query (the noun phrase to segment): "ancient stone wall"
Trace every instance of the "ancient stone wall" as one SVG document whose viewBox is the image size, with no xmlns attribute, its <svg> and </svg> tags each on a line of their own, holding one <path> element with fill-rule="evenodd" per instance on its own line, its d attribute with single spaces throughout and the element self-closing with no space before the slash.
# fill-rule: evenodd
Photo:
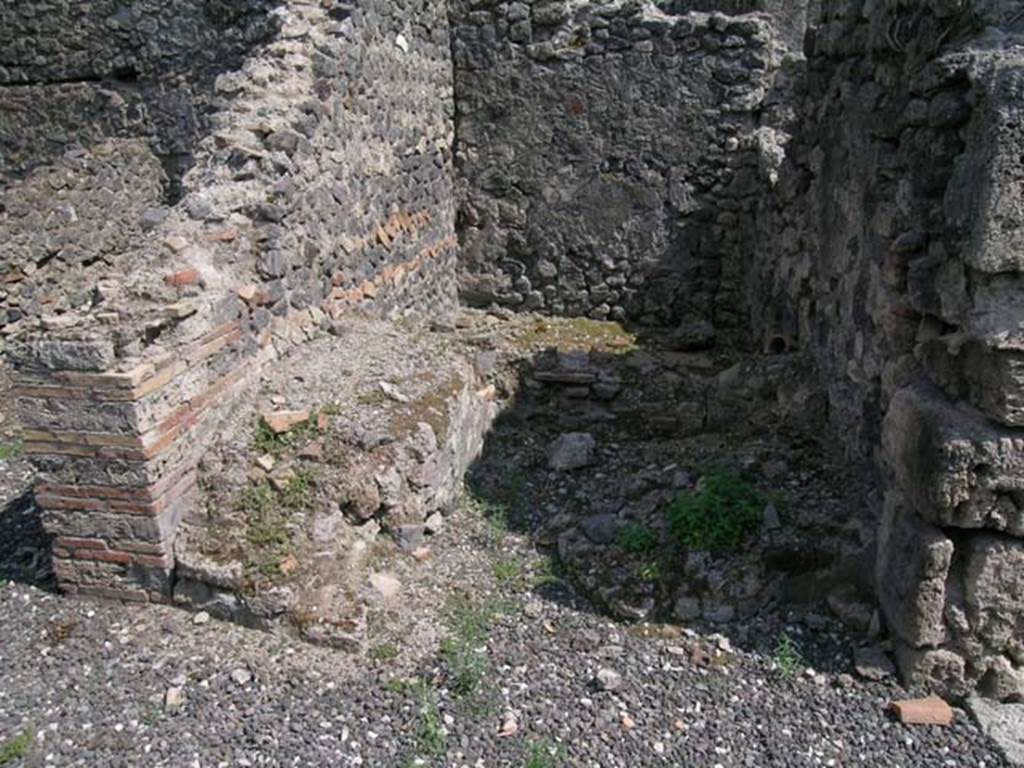
<svg viewBox="0 0 1024 768">
<path fill-rule="evenodd" d="M 177 173 L 189 164 L 189 157 L 210 112 L 216 109 L 212 82 L 219 73 L 237 68 L 252 47 L 269 39 L 280 22 L 272 12 L 276 0 L 244 0 L 240 2 L 193 0 L 171 3 L 149 0 L 128 4 L 107 0 L 87 3 L 57 0 L 42 2 L 11 2 L 0 8 L 0 85 L 4 97 L 0 102 L 0 178 L 57 158 L 69 144 L 88 146 L 105 138 L 146 136 L 167 165 Z"/>
<path fill-rule="evenodd" d="M 713 12 L 717 11 L 734 15 L 746 13 L 761 12 L 770 16 L 774 27 L 780 35 L 793 50 L 802 50 L 804 34 L 808 26 L 816 24 L 821 5 L 821 0 L 662 0 L 655 4 L 668 13 L 685 13 L 693 11 Z"/>
<path fill-rule="evenodd" d="M 53 534 L 57 576 L 66 591 L 142 600 L 167 600 L 173 587 L 174 541 L 179 522 L 197 506 L 196 465 L 221 422 L 269 361 L 319 328 L 330 329 L 351 309 L 382 317 L 414 313 L 444 316 L 455 304 L 451 70 L 444 4 L 369 0 L 360 4 L 282 2 L 273 11 L 274 34 L 209 82 L 211 91 L 192 102 L 209 106 L 180 184 L 180 202 L 161 196 L 160 146 L 146 123 L 126 127 L 138 139 L 105 139 L 88 124 L 60 141 L 60 153 L 34 155 L 18 168 L 37 167 L 22 178 L 9 178 L 0 218 L 13 290 L 32 296 L 42 285 L 49 300 L 22 304 L 8 352 L 19 372 L 18 407 L 25 429 L 25 448 L 39 470 L 38 500 Z M 174 62 L 204 62 L 207 37 L 190 34 L 191 5 L 166 30 L 172 39 L 161 45 L 163 15 L 127 22 L 129 43 L 145 27 L 144 48 L 106 57 L 102 46 L 95 58 L 103 72 L 172 73 Z M 75 24 L 76 12 L 63 5 L 37 4 L 22 13 L 47 37 L 45 13 L 66 14 L 59 27 Z M 66 114 L 62 91 L 32 84 L 43 113 L 50 95 L 56 117 Z M 62 78 L 41 57 L 15 79 Z M 80 78 L 83 58 L 68 54 L 66 75 Z M 81 45 L 104 45 L 109 37 L 88 32 Z M 52 201 L 43 200 L 47 186 L 58 190 Z M 201 3 L 202 14 L 215 13 L 215 4 Z M 81 262 L 102 266 L 86 273 Z M 31 212 L 19 201 L 37 201 Z"/>
<path fill-rule="evenodd" d="M 754 131 L 782 51 L 770 18 L 762 15 L 668 14 L 653 5 L 627 2 L 603 5 L 574 2 L 459 2 L 452 5 L 456 85 L 462 292 L 469 304 L 498 304 L 553 313 L 662 323 L 675 320 L 704 321 L 725 329 L 739 325 L 744 244 L 752 240 L 745 212 L 757 204 L 757 154 L 737 139 Z"/>
<path fill-rule="evenodd" d="M 910 681 L 958 695 L 975 688 L 1000 699 L 1024 694 L 1022 505 L 1024 433 L 1019 433 L 1021 288 L 1020 262 L 1021 186 L 1022 17 L 1017 3 L 888 2 L 871 4 L 834 0 L 825 3 L 821 26 L 809 33 L 801 112 L 781 170 L 758 220 L 764 244 L 748 280 L 756 328 L 769 346 L 799 346 L 814 353 L 822 372 L 838 434 L 852 458 L 874 458 L 886 493 L 878 543 L 877 589 L 883 615 L 896 641 L 901 668 Z"/>
</svg>

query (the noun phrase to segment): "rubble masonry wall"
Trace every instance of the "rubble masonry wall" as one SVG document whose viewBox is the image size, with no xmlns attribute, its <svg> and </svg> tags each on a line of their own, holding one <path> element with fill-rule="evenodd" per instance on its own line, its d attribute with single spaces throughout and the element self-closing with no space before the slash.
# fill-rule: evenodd
<svg viewBox="0 0 1024 768">
<path fill-rule="evenodd" d="M 761 249 L 748 276 L 755 331 L 799 346 L 815 356 L 828 394 L 837 435 L 853 460 L 874 459 L 885 493 L 877 556 L 876 592 L 906 678 L 954 696 L 976 688 L 997 699 L 1024 695 L 1024 433 L 1020 429 L 1022 282 L 1021 98 L 1024 93 L 1024 52 L 1019 4 L 1008 2 L 858 2 L 826 1 L 821 22 L 807 37 L 808 62 L 794 135 L 774 188 L 767 194 L 759 219 Z"/>
</svg>

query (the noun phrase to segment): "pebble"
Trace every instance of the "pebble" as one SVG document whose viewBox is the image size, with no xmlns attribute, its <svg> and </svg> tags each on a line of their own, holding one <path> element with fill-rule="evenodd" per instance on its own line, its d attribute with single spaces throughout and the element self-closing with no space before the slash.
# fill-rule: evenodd
<svg viewBox="0 0 1024 768">
<path fill-rule="evenodd" d="M 184 688 L 177 686 L 172 686 L 166 690 L 164 698 L 164 709 L 169 714 L 176 714 L 184 707 L 185 699 Z"/>
<path fill-rule="evenodd" d="M 622 676 L 616 671 L 606 668 L 601 668 L 594 678 L 597 689 L 610 692 L 620 690 L 624 682 Z"/>
</svg>

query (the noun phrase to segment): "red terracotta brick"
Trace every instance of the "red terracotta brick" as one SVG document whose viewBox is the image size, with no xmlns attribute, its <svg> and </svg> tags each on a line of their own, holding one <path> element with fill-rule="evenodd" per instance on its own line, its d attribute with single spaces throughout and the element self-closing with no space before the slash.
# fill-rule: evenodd
<svg viewBox="0 0 1024 768">
<path fill-rule="evenodd" d="M 147 555 L 135 554 L 133 560 L 135 564 L 147 567 L 166 570 L 172 568 L 174 564 L 174 559 L 170 554 L 156 555 Z"/>
<path fill-rule="evenodd" d="M 286 432 L 310 419 L 310 413 L 309 409 L 304 409 L 300 410 L 267 412 L 262 414 L 262 418 L 267 427 L 276 434 L 280 434 Z"/>
<path fill-rule="evenodd" d="M 890 708 L 894 711 L 901 722 L 910 725 L 931 725 L 948 726 L 952 724 L 954 719 L 953 711 L 947 702 L 937 696 L 931 696 L 926 698 L 918 699 L 895 701 L 890 704 Z"/>
<path fill-rule="evenodd" d="M 121 552 L 106 550 L 106 551 L 90 549 L 82 549 L 74 551 L 74 559 L 81 560 L 90 560 L 113 563 L 124 564 L 128 564 L 132 562 L 132 554 L 125 552 Z"/>
<path fill-rule="evenodd" d="M 195 268 L 191 268 L 168 274 L 164 276 L 164 282 L 171 287 L 181 287 L 198 284 L 200 279 L 200 273 Z"/>
</svg>

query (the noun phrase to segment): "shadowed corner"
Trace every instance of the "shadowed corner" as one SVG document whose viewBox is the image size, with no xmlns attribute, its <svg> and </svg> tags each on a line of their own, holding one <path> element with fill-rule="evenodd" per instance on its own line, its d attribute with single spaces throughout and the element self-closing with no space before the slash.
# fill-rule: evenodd
<svg viewBox="0 0 1024 768">
<path fill-rule="evenodd" d="M 0 582 L 14 582 L 36 587 L 51 592 L 56 591 L 51 552 L 51 536 L 45 532 L 41 519 L 41 510 L 35 502 L 33 491 L 29 488 L 7 501 L 0 509 L 0 531 L 4 532 L 0 540 Z"/>
</svg>

